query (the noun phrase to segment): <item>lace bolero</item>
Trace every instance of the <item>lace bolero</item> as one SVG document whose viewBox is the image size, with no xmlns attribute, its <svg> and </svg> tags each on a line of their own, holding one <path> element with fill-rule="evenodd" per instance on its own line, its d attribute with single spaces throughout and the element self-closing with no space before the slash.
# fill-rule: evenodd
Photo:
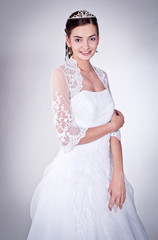
<svg viewBox="0 0 158 240">
<path fill-rule="evenodd" d="M 72 118 L 71 111 L 70 103 L 70 99 L 79 92 L 81 91 L 82 87 L 83 78 L 81 74 L 80 70 L 77 64 L 76 60 L 71 57 L 71 58 L 67 60 L 64 64 L 58 67 L 53 70 L 51 82 L 52 86 L 52 98 L 53 96 L 52 104 L 53 116 L 54 124 L 56 128 L 58 136 L 61 146 L 64 150 L 64 151 L 68 151 L 72 148 L 79 143 L 80 139 L 84 137 L 88 128 L 83 128 L 76 125 Z M 92 65 L 93 68 L 102 82 L 106 89 L 107 87 L 111 93 L 109 86 L 108 79 L 106 73 L 102 70 Z M 117 131 L 112 133 L 111 132 L 111 136 L 115 136 L 120 140 L 121 136 L 120 135 L 120 130 Z"/>
</svg>

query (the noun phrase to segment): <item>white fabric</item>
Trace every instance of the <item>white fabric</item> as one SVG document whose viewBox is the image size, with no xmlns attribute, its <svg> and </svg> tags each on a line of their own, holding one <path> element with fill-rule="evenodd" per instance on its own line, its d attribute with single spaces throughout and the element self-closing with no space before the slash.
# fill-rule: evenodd
<svg viewBox="0 0 158 240">
<path fill-rule="evenodd" d="M 108 189 L 112 177 L 113 165 L 113 161 L 110 146 L 110 133 L 94 141 L 84 144 L 78 144 L 81 138 L 85 135 L 88 128 L 98 126 L 109 122 L 114 111 L 114 103 L 108 84 L 106 73 L 98 68 L 93 66 L 94 69 L 106 88 L 99 92 L 92 92 L 82 89 L 82 82 L 83 80 L 76 62 L 74 59 L 70 58 L 67 62 L 53 71 L 52 85 L 53 89 L 53 105 L 54 121 L 58 134 L 61 145 L 60 149 L 56 156 L 44 171 L 43 176 L 36 188 L 30 206 L 30 214 L 32 222 L 27 240 L 125 240 L 147 240 L 148 238 L 145 230 L 136 210 L 134 200 L 134 192 L 133 188 L 125 176 L 124 176 L 126 188 L 126 199 L 122 209 L 117 208 L 114 204 L 111 212 L 108 207 L 110 196 Z M 112 133 L 120 139 L 120 131 Z"/>
<path fill-rule="evenodd" d="M 66 63 L 53 71 L 52 78 L 52 87 L 53 91 L 52 93 L 53 97 L 52 106 L 53 112 L 54 122 L 62 148 L 67 151 L 71 150 L 74 146 L 78 144 L 81 138 L 85 136 L 88 127 L 85 128 L 77 126 L 73 119 L 70 100 L 71 99 L 82 90 L 83 77 L 82 76 L 75 60 L 71 57 Z M 108 89 L 111 95 L 111 93 L 106 73 L 102 70 L 98 68 L 93 66 L 96 73 L 102 82 L 105 88 L 109 88 Z M 120 130 L 113 132 L 112 131 L 111 136 L 117 137 L 120 141 L 121 139 Z"/>
<path fill-rule="evenodd" d="M 70 99 L 69 94 L 69 88 L 64 75 L 62 71 L 60 69 L 56 69 L 53 73 L 52 79 L 53 97 L 52 105 L 53 111 L 54 122 L 58 135 L 59 141 L 60 139 L 61 147 L 66 151 L 71 150 L 74 145 L 78 144 L 79 140 L 85 135 L 87 128 L 78 127 L 75 123 L 73 119 L 73 117 L 71 113 Z"/>
</svg>

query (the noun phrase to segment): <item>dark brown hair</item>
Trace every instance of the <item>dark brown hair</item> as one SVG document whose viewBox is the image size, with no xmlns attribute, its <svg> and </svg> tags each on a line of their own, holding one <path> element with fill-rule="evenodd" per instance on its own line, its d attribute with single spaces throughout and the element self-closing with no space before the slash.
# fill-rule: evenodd
<svg viewBox="0 0 158 240">
<path fill-rule="evenodd" d="M 76 18 L 68 19 L 66 23 L 65 32 L 68 36 L 69 38 L 71 33 L 71 32 L 75 27 L 84 25 L 88 24 L 92 24 L 96 26 L 97 34 L 98 36 L 99 34 L 99 29 L 97 19 L 96 17 L 89 17 L 85 18 Z M 65 61 L 67 56 L 69 58 L 71 57 L 73 53 L 71 47 L 68 47 L 66 43 L 65 44 Z M 80 11 L 76 11 L 70 15 L 69 18 L 70 18 L 79 13 Z M 84 10 L 81 11 L 85 12 L 88 12 L 90 14 L 88 11 Z"/>
</svg>

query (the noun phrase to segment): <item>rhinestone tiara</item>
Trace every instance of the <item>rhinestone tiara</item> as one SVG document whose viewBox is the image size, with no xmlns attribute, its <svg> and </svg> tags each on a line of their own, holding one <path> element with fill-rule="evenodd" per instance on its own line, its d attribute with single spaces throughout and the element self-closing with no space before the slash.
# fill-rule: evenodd
<svg viewBox="0 0 158 240">
<path fill-rule="evenodd" d="M 80 12 L 79 10 L 77 14 L 73 16 L 68 18 L 69 19 L 83 18 L 93 18 L 97 17 L 93 14 L 92 14 L 89 12 L 85 10 L 81 10 Z"/>
</svg>

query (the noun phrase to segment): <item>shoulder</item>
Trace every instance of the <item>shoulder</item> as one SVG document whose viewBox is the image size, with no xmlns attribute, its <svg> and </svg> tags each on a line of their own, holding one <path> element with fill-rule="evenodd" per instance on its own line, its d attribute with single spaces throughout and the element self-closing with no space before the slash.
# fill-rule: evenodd
<svg viewBox="0 0 158 240">
<path fill-rule="evenodd" d="M 69 59 L 65 61 L 61 64 L 56 67 L 59 68 L 63 70 L 67 68 L 69 68 L 73 67 L 73 61 L 70 59 Z"/>
<path fill-rule="evenodd" d="M 55 67 L 52 71 L 51 81 L 51 85 L 54 86 L 62 87 L 62 86 L 66 88 L 67 86 L 67 82 L 64 71 L 63 72 L 62 68 L 59 67 L 61 66 L 59 66 Z"/>
<path fill-rule="evenodd" d="M 69 72 L 72 72 L 73 66 L 71 64 L 70 65 L 68 61 L 64 62 L 63 64 L 59 65 L 53 69 L 52 75 L 53 74 L 54 75 L 61 76 L 61 75 L 65 77 L 67 80 L 67 74 L 68 76 Z"/>
<path fill-rule="evenodd" d="M 65 78 L 65 74 L 62 68 L 62 65 L 60 66 L 55 67 L 52 71 L 52 79 Z"/>
</svg>

